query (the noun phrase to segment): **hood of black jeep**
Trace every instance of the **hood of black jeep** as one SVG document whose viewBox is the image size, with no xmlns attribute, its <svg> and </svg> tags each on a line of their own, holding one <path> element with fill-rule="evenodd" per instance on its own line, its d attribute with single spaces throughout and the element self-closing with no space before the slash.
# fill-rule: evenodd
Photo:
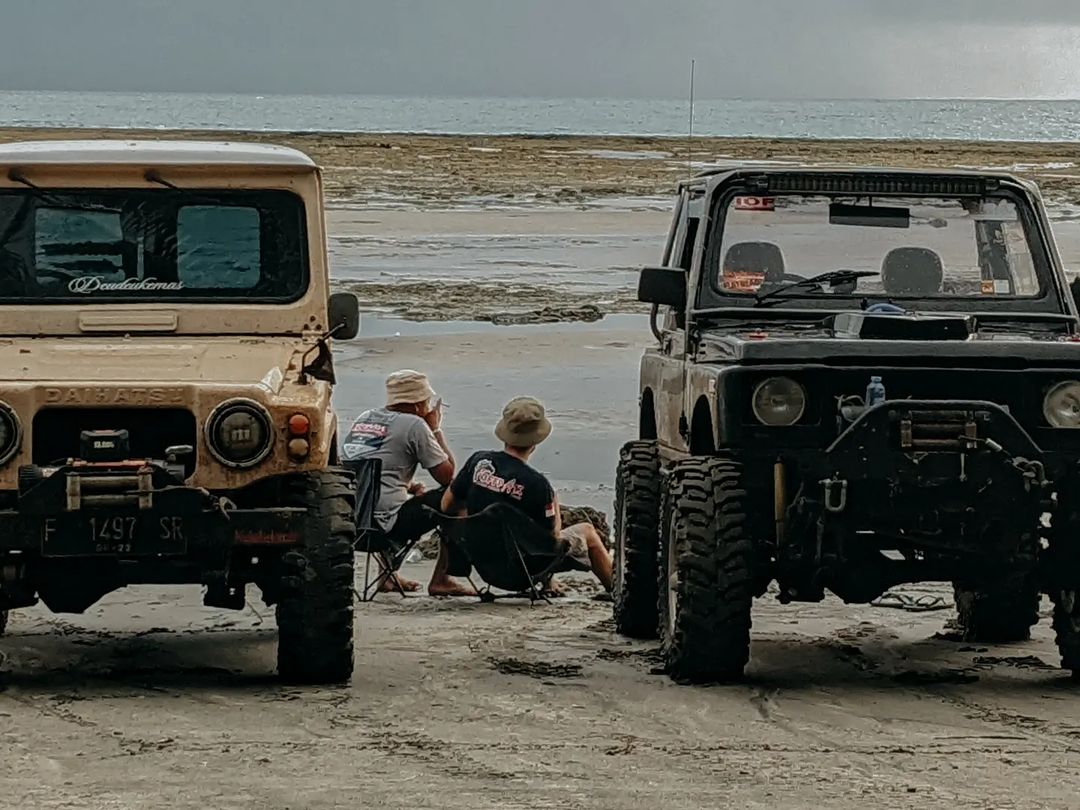
<svg viewBox="0 0 1080 810">
<path fill-rule="evenodd" d="M 701 362 L 752 364 L 816 363 L 842 365 L 858 364 L 868 359 L 891 364 L 916 366 L 967 365 L 1012 367 L 1058 365 L 1080 365 L 1080 343 L 1061 328 L 1061 323 L 1003 323 L 981 324 L 972 316 L 947 314 L 927 316 L 874 316 L 859 312 L 840 313 L 815 322 L 781 321 L 703 323 L 694 360 Z"/>
</svg>

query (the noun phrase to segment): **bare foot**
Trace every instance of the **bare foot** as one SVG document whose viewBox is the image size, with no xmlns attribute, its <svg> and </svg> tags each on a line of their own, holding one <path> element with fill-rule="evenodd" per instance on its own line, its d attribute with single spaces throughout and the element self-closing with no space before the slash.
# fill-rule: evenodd
<svg viewBox="0 0 1080 810">
<path fill-rule="evenodd" d="M 552 577 L 545 585 L 543 588 L 544 595 L 557 598 L 566 596 L 567 592 L 566 587 Z"/>
<path fill-rule="evenodd" d="M 419 591 L 422 585 L 417 581 L 406 579 L 397 574 L 394 574 L 383 582 L 379 589 L 380 592 L 387 593 L 394 593 L 400 590 L 406 593 L 411 593 Z"/>
<path fill-rule="evenodd" d="M 467 596 L 475 596 L 477 591 L 470 585 L 460 583 L 456 580 L 448 576 L 439 578 L 433 578 L 428 587 L 428 592 L 430 596 L 444 596 L 448 597 Z"/>
</svg>

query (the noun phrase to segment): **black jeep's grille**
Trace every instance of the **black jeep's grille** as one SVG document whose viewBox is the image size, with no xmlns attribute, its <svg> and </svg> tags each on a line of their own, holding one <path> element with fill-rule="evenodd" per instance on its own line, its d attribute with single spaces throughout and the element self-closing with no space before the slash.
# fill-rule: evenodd
<svg viewBox="0 0 1080 810">
<path fill-rule="evenodd" d="M 164 460 L 166 447 L 177 445 L 196 446 L 196 420 L 191 412 L 181 409 L 93 408 L 47 408 L 38 412 L 33 421 L 32 442 L 32 459 L 35 464 L 47 465 L 60 460 L 80 457 L 80 432 L 87 430 L 128 430 L 131 457 Z M 193 455 L 186 459 L 190 473 L 194 463 Z"/>
</svg>

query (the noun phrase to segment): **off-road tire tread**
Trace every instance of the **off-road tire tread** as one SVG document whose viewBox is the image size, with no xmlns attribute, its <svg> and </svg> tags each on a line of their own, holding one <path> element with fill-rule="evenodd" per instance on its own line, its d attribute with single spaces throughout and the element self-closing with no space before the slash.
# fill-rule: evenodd
<svg viewBox="0 0 1080 810">
<path fill-rule="evenodd" d="M 1051 594 L 1054 607 L 1052 624 L 1055 634 L 1055 638 L 1061 659 L 1062 668 L 1071 671 L 1074 679 L 1080 679 L 1080 590 L 1060 590 Z"/>
<path fill-rule="evenodd" d="M 660 499 L 660 467 L 657 443 L 653 441 L 632 441 L 621 448 L 616 480 L 615 525 L 616 565 L 622 567 L 621 582 L 617 578 L 613 601 L 613 615 L 617 632 L 631 638 L 652 639 L 658 636 L 658 531 Z"/>
<path fill-rule="evenodd" d="M 674 680 L 696 683 L 740 680 L 749 659 L 751 616 L 754 588 L 753 545 L 747 531 L 747 494 L 743 486 L 741 465 L 731 460 L 714 458 L 683 460 L 672 467 L 663 488 L 662 522 L 665 534 L 661 542 L 659 581 L 662 646 L 667 670 Z M 667 542 L 677 542 L 678 610 L 673 631 L 668 638 L 666 576 Z"/>
<path fill-rule="evenodd" d="M 348 682 L 353 672 L 354 590 L 354 489 L 351 475 L 345 470 L 331 469 L 293 477 L 287 485 L 287 505 L 306 508 L 310 513 L 305 523 L 303 544 L 284 553 L 281 598 L 276 608 L 279 635 L 277 660 L 279 677 L 286 682 L 300 684 L 332 684 Z"/>
<path fill-rule="evenodd" d="M 973 590 L 954 583 L 954 597 L 957 615 L 955 624 L 964 641 L 986 643 L 1008 643 L 1025 641 L 1030 638 L 1031 629 L 1039 620 L 1041 592 L 1035 577 L 1024 577 L 998 587 Z"/>
</svg>

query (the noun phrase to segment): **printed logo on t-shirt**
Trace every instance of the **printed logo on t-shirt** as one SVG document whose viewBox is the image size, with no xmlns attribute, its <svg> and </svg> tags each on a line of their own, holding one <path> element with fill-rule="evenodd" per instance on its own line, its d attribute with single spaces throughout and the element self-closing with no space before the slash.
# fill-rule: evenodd
<svg viewBox="0 0 1080 810">
<path fill-rule="evenodd" d="M 350 429 L 342 446 L 342 452 L 345 460 L 353 460 L 378 450 L 383 446 L 389 433 L 389 425 L 392 415 L 375 411 L 370 411 L 362 414 L 356 419 Z"/>
<path fill-rule="evenodd" d="M 507 480 L 497 475 L 493 463 L 486 458 L 477 463 L 473 473 L 473 484 L 493 492 L 507 495 L 517 500 L 522 500 L 524 493 L 524 485 L 519 483 L 516 479 Z"/>
</svg>

